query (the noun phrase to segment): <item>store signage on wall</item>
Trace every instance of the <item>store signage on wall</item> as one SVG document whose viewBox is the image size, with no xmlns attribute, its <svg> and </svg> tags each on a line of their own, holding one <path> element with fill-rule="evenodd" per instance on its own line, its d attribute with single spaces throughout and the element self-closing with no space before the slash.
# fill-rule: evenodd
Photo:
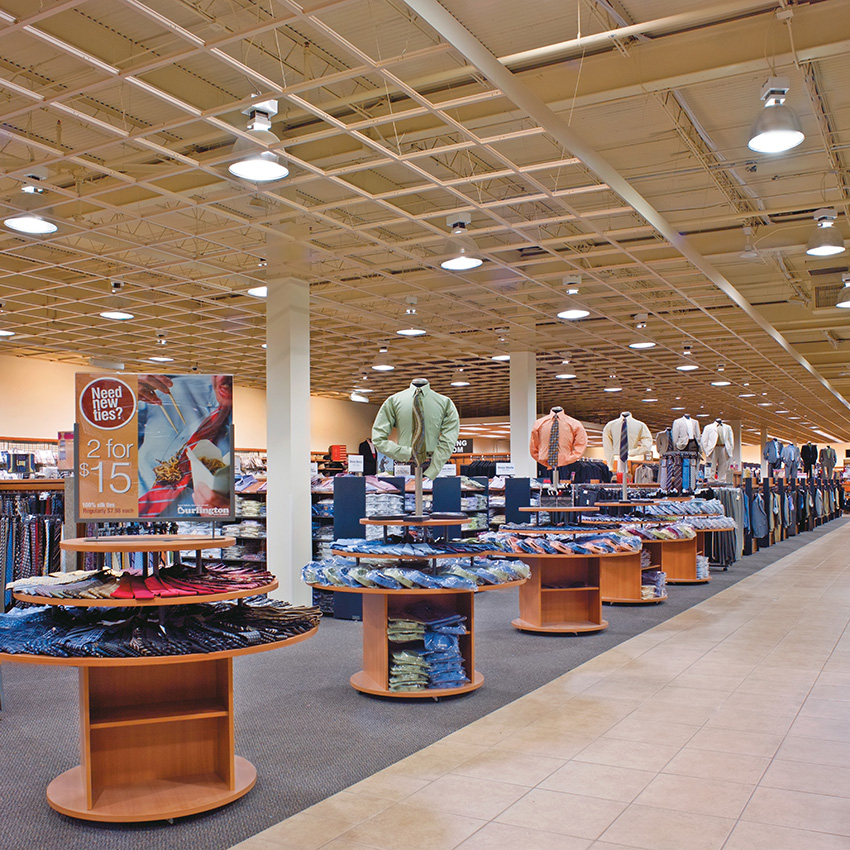
<svg viewBox="0 0 850 850">
<path fill-rule="evenodd" d="M 78 519 L 229 519 L 234 517 L 234 471 L 231 459 L 233 434 L 232 423 L 232 375 L 104 375 L 79 373 L 76 378 L 77 437 L 75 459 Z"/>
<path fill-rule="evenodd" d="M 348 473 L 363 473 L 364 469 L 364 459 L 362 455 L 348 455 Z"/>
<path fill-rule="evenodd" d="M 507 477 L 514 476 L 515 472 L 515 465 L 512 463 L 500 463 L 496 462 L 496 475 L 500 477 Z"/>
<path fill-rule="evenodd" d="M 453 454 L 469 454 L 474 452 L 474 439 L 472 438 L 457 439 L 454 449 Z"/>
</svg>

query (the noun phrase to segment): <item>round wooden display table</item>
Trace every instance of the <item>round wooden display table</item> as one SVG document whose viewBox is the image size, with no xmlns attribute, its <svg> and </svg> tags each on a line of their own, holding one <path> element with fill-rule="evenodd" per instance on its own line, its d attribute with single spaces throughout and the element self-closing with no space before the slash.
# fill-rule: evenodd
<svg viewBox="0 0 850 850">
<path fill-rule="evenodd" d="M 310 584 L 315 588 L 363 595 L 362 619 L 363 627 L 363 669 L 350 677 L 351 686 L 362 693 L 393 698 L 437 698 L 470 692 L 484 684 L 484 676 L 474 668 L 474 598 L 476 591 L 447 589 L 418 589 L 358 588 Z M 464 662 L 464 667 L 469 683 L 456 688 L 429 688 L 412 691 L 395 691 L 389 689 L 391 652 L 388 637 L 388 620 L 404 618 L 404 607 L 422 599 L 431 599 L 436 603 L 466 618 L 467 632 L 459 637 L 459 646 Z M 477 592 L 511 588 L 526 583 L 523 579 L 503 584 L 480 586 Z"/>
<path fill-rule="evenodd" d="M 650 552 L 653 566 L 665 572 L 667 584 L 704 583 L 710 581 L 710 577 L 705 579 L 697 579 L 697 536 L 689 539 L 643 540 L 643 547 Z"/>
<path fill-rule="evenodd" d="M 582 522 L 582 515 L 586 513 L 594 513 L 600 510 L 598 507 L 592 506 L 527 506 L 518 508 L 519 512 L 535 514 L 535 522 L 539 524 L 539 514 L 544 513 L 578 514 L 578 517 L 576 521 L 579 526 Z"/>
<path fill-rule="evenodd" d="M 646 569 L 652 569 L 652 567 L 641 568 L 641 551 L 634 553 L 612 553 L 601 557 L 600 582 L 602 601 L 607 603 L 628 604 L 655 604 L 667 600 L 667 595 L 646 598 L 642 597 L 642 572 Z"/>
<path fill-rule="evenodd" d="M 319 629 L 315 628 L 285 640 L 255 646 L 186 655 L 126 657 L 61 657 L 0 653 L 0 661 L 79 667 L 80 741 L 81 765 L 61 774 L 47 786 L 48 805 L 63 814 L 80 819 L 108 822 L 137 822 L 172 819 L 218 808 L 245 795 L 256 784 L 255 766 L 234 754 L 233 658 L 293 645 L 309 638 Z M 116 538 L 82 538 L 63 542 L 63 547 L 74 551 L 155 552 L 210 548 L 229 545 L 225 537 L 209 538 L 141 535 Z M 15 594 L 16 599 L 54 605 L 116 606 L 131 608 L 210 602 L 258 595 L 277 588 L 277 581 L 264 586 L 225 593 L 152 600 L 103 600 L 59 599 Z"/>
</svg>

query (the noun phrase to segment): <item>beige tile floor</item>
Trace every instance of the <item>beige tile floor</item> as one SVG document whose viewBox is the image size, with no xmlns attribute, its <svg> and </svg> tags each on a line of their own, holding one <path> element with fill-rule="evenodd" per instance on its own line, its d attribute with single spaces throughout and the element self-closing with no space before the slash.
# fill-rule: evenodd
<svg viewBox="0 0 850 850">
<path fill-rule="evenodd" d="M 850 850 L 850 528 L 842 527 L 678 616 L 634 638 L 408 758 L 237 845 L 239 850 L 502 850 L 619 850 Z"/>
</svg>

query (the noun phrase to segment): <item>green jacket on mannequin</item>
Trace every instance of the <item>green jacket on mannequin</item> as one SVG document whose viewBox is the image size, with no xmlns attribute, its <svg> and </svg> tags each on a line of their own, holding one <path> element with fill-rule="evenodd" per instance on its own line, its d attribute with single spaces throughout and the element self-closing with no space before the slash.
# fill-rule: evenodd
<svg viewBox="0 0 850 850">
<path fill-rule="evenodd" d="M 430 459 L 430 465 L 423 474 L 431 480 L 436 478 L 443 466 L 449 459 L 454 450 L 460 428 L 459 414 L 452 400 L 432 390 L 429 383 L 425 382 L 420 389 L 411 383 L 410 387 L 387 398 L 380 408 L 372 427 L 372 441 L 378 451 L 399 462 L 411 462 L 414 424 L 414 395 L 416 390 L 421 389 L 424 421 L 424 432 L 426 452 Z M 397 431 L 395 443 L 388 438 L 394 427 Z"/>
</svg>

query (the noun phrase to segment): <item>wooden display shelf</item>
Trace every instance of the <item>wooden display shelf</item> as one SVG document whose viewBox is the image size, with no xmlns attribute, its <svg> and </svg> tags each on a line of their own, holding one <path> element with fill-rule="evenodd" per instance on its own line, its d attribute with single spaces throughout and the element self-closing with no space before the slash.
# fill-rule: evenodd
<svg viewBox="0 0 850 850">
<path fill-rule="evenodd" d="M 484 682 L 484 676 L 474 668 L 474 596 L 476 591 L 447 589 L 407 589 L 331 587 L 310 583 L 313 588 L 361 594 L 363 598 L 362 612 L 363 634 L 363 669 L 350 677 L 350 684 L 354 689 L 370 695 L 404 699 L 437 698 L 467 693 L 480 688 Z M 388 620 L 403 617 L 404 606 L 420 599 L 424 596 L 432 596 L 443 606 L 466 617 L 466 633 L 458 636 L 460 652 L 463 657 L 465 673 L 470 682 L 457 688 L 429 688 L 411 691 L 394 691 L 389 689 L 389 676 L 392 650 L 388 635 Z M 525 584 L 525 579 L 504 584 L 480 586 L 477 591 L 499 590 Z M 393 645 L 402 648 L 403 644 Z"/>
<path fill-rule="evenodd" d="M 235 545 L 237 539 L 231 536 L 169 535 L 115 535 L 115 536 L 71 538 L 60 542 L 60 548 L 66 551 L 104 553 L 161 552 L 191 550 L 198 551 L 214 548 L 223 548 Z"/>
<path fill-rule="evenodd" d="M 389 526 L 412 527 L 437 527 L 460 526 L 469 522 L 469 517 L 446 519 L 442 520 L 432 519 L 413 521 L 407 519 L 391 520 L 381 520 L 367 517 L 360 519 L 360 524 L 370 526 Z"/>
<path fill-rule="evenodd" d="M 569 513 L 589 513 L 598 512 L 601 508 L 594 506 L 525 506 L 517 508 L 519 512 L 538 513 L 560 512 Z"/>
<path fill-rule="evenodd" d="M 47 786 L 48 804 L 62 814 L 81 819 L 106 822 L 136 822 L 170 819 L 218 808 L 246 794 L 256 782 L 256 770 L 250 762 L 234 755 L 233 657 L 297 644 L 317 633 L 317 626 L 305 633 L 275 643 L 205 654 L 123 658 L 60 658 L 19 654 L 0 654 L 0 659 L 33 664 L 55 664 L 79 667 L 81 765 L 61 774 Z"/>
<path fill-rule="evenodd" d="M 616 558 L 609 556 L 601 558 L 600 579 L 602 602 L 621 604 L 656 604 L 665 601 L 668 596 L 646 598 L 642 597 L 642 581 L 641 552 L 639 551 L 622 558 Z"/>
<path fill-rule="evenodd" d="M 151 599 L 116 599 L 60 598 L 39 596 L 18 592 L 13 592 L 13 597 L 18 601 L 41 605 L 52 605 L 66 607 L 156 607 L 177 605 L 209 603 L 267 594 L 278 588 L 278 582 L 275 580 L 270 583 L 256 588 L 202 595 L 171 597 L 155 597 Z"/>
<path fill-rule="evenodd" d="M 523 560 L 531 568 L 531 578 L 520 588 L 519 599 L 520 616 L 511 622 L 517 630 L 556 634 L 574 634 L 601 631 L 609 625 L 602 615 L 602 599 L 600 587 L 600 561 L 605 555 L 530 555 L 523 553 L 511 553 L 508 557 Z M 580 587 L 553 587 L 552 584 L 570 584 L 582 581 Z"/>
<path fill-rule="evenodd" d="M 711 579 L 697 579 L 696 575 L 697 567 L 697 537 L 672 540 L 644 540 L 643 545 L 650 553 L 653 561 L 653 565 L 665 572 L 668 584 L 703 583 Z"/>
<path fill-rule="evenodd" d="M 36 491 L 64 491 L 65 487 L 65 479 L 2 479 L 0 482 L 0 492 L 4 492 L 9 491 L 13 492 Z"/>
</svg>

